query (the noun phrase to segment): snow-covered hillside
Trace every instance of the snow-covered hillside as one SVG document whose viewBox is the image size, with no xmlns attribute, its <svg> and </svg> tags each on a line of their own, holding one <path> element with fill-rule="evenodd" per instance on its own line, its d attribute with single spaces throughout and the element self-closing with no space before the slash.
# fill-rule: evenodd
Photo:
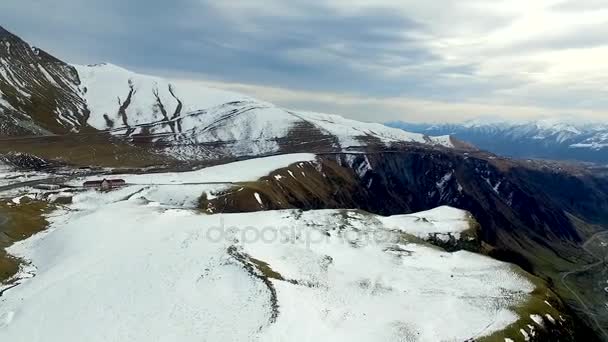
<svg viewBox="0 0 608 342">
<path fill-rule="evenodd" d="M 457 240 L 461 238 L 460 234 L 471 229 L 471 216 L 467 212 L 446 206 L 442 206 L 431 210 L 407 215 L 399 215 L 381 218 L 381 221 L 387 226 L 394 227 L 409 234 L 425 239 L 432 237 L 437 237 L 443 240 L 453 237 Z"/>
<path fill-rule="evenodd" d="M 432 135 L 452 135 L 458 139 L 472 143 L 482 149 L 504 155 L 527 158 L 539 158 L 587 161 L 601 163 L 608 163 L 608 125 L 604 123 L 586 123 L 563 119 L 547 119 L 529 122 L 502 122 L 482 120 L 476 120 L 458 124 L 413 124 L 402 122 L 391 122 L 386 125 L 399 128 L 409 131 Z"/>
<path fill-rule="evenodd" d="M 139 74 L 111 64 L 81 65 L 70 65 L 29 44 L 0 27 L 0 135 L 42 135 L 83 133 L 92 134 L 96 131 L 103 137 L 108 132 L 144 147 L 159 150 L 177 159 L 192 159 L 214 157 L 256 156 L 281 152 L 335 152 L 350 148 L 387 147 L 403 143 L 419 143 L 452 147 L 450 137 L 431 138 L 422 134 L 410 133 L 380 125 L 353 121 L 334 115 L 314 113 L 297 113 L 244 95 L 211 88 L 200 82 L 173 80 Z"/>
<path fill-rule="evenodd" d="M 346 119 L 336 115 L 290 111 L 247 96 L 206 87 L 191 81 L 170 81 L 155 77 L 137 74 L 110 64 L 101 64 L 88 66 L 75 66 L 81 81 L 80 88 L 90 113 L 87 123 L 99 130 L 110 130 L 115 134 L 134 136 L 144 136 L 155 142 L 170 146 L 166 149 L 175 155 L 205 153 L 205 146 L 224 142 L 230 154 L 261 154 L 277 152 L 281 149 L 281 140 L 286 145 L 293 139 L 295 145 L 302 142 L 314 142 L 319 135 L 328 138 L 326 147 L 337 150 L 350 147 L 364 146 L 369 139 L 375 139 L 385 144 L 404 142 L 415 142 L 452 147 L 449 137 L 431 138 L 421 134 L 411 133 L 377 124 L 365 123 Z"/>
<path fill-rule="evenodd" d="M 314 159 L 312 155 L 302 154 L 266 158 L 224 165 L 184 174 L 123 175 L 131 185 L 116 191 L 75 193 L 72 204 L 51 214 L 49 230 L 12 246 L 7 251 L 28 261 L 17 286 L 5 292 L 0 300 L 0 339 L 8 341 L 286 341 L 391 341 L 414 340 L 421 341 L 466 340 L 489 335 L 521 319 L 539 328 L 529 317 L 519 317 L 513 309 L 524 304 L 535 286 L 511 266 L 480 255 L 462 251 L 449 253 L 425 244 L 410 234 L 419 234 L 424 230 L 456 234 L 464 229 L 465 212 L 446 207 L 409 216 L 386 218 L 351 210 L 323 210 L 304 212 L 292 210 L 251 213 L 205 215 L 193 209 L 189 200 L 204 191 L 212 191 L 223 185 L 192 187 L 193 182 L 254 180 L 278 167 Z"/>
</svg>

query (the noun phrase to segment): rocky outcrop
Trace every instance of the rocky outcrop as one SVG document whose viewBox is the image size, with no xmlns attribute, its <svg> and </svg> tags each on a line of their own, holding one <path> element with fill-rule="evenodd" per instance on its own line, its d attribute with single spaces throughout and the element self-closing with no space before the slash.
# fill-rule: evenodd
<svg viewBox="0 0 608 342">
<path fill-rule="evenodd" d="M 79 131 L 87 128 L 86 122 L 89 114 L 86 104 L 80 96 L 78 87 L 80 83 L 78 74 L 74 68 L 40 49 L 32 47 L 18 37 L 0 27 L 0 120 L 2 124 L 0 128 L 0 135 L 27 135 L 61 133 L 67 133 L 75 129 Z"/>
</svg>

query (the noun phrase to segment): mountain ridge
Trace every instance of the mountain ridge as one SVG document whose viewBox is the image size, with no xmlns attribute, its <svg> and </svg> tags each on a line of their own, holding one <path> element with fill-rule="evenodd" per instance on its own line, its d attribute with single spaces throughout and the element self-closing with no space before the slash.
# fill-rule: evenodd
<svg viewBox="0 0 608 342">
<path fill-rule="evenodd" d="M 0 41 L 0 59 L 1 123 L 6 121 L 9 138 L 1 138 L 0 153 L 25 148 L 36 156 L 49 147 L 57 158 L 75 158 L 79 161 L 70 165 L 123 167 L 132 160 L 157 153 L 172 157 L 176 162 L 193 161 L 195 169 L 212 160 L 226 166 L 214 176 L 225 177 L 224 172 L 243 173 L 242 166 L 229 166 L 225 160 L 252 158 L 269 155 L 309 152 L 320 159 L 320 164 L 294 165 L 224 193 L 215 192 L 205 195 L 192 184 L 181 184 L 199 198 L 199 212 L 260 210 L 284 209 L 297 210 L 355 208 L 379 214 L 404 214 L 444 205 L 451 205 L 469 210 L 480 224 L 481 247 L 490 257 L 516 264 L 542 278 L 557 289 L 571 307 L 580 308 L 578 302 L 558 280 L 562 271 L 570 271 L 591 258 L 580 248 L 592 230 L 584 230 L 587 224 L 600 226 L 608 223 L 608 181 L 594 176 L 587 169 L 555 163 L 511 160 L 471 148 L 466 149 L 448 136 L 434 137 L 375 124 L 363 123 L 328 114 L 292 111 L 242 95 L 135 73 L 111 64 L 72 66 L 23 43 L 18 46 L 22 55 L 15 55 L 15 46 Z M 99 193 L 120 206 L 133 199 L 133 206 L 148 205 L 155 195 L 173 201 L 180 191 L 172 183 L 152 184 L 150 169 L 138 169 L 147 181 L 140 187 L 163 186 L 164 192 L 153 190 L 145 195 L 139 191 L 114 198 L 115 192 Z M 167 159 L 150 160 L 153 166 L 165 167 Z M 116 176 L 122 172 L 104 170 L 103 174 Z M 232 256 L 244 260 L 243 255 L 233 252 Z M 194 181 L 210 181 L 207 175 Z M 181 173 L 171 173 L 177 178 L 186 177 Z M 592 309 L 603 310 L 603 302 Z M 163 170 L 176 171 L 175 165 Z"/>
<path fill-rule="evenodd" d="M 178 81 L 136 73 L 112 64 L 73 65 L 65 63 L 4 30 L 5 34 L 0 39 L 0 113 L 3 124 L 0 128 L 0 134 L 12 136 L 98 133 L 120 138 L 130 143 L 150 147 L 158 152 L 180 159 L 218 158 L 268 154 L 281 152 L 287 145 L 291 151 L 298 146 L 317 147 L 321 152 L 336 151 L 355 148 L 366 148 L 372 139 L 377 147 L 388 148 L 396 144 L 411 143 L 435 145 L 450 148 L 455 147 L 449 137 L 430 137 L 422 134 L 405 132 L 379 124 L 358 122 L 335 115 L 291 111 L 248 96 L 208 87 L 200 83 Z"/>
<path fill-rule="evenodd" d="M 463 123 L 447 124 L 417 124 L 397 121 L 386 123 L 388 126 L 425 134 L 449 134 L 460 140 L 468 141 L 480 148 L 499 154 L 519 158 L 530 158 L 564 160 L 570 160 L 608 164 L 608 124 L 603 123 L 571 122 L 567 120 L 540 120 L 525 122 L 497 122 L 471 121 Z"/>
</svg>

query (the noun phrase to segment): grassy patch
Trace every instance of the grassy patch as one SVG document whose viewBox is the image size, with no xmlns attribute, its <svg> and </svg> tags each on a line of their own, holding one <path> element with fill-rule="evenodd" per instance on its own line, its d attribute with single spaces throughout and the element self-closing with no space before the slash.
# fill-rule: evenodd
<svg viewBox="0 0 608 342">
<path fill-rule="evenodd" d="M 254 258 L 250 256 L 249 256 L 248 260 L 253 264 L 254 264 L 256 269 L 260 272 L 261 272 L 264 277 L 272 279 L 284 281 L 285 279 L 281 274 L 273 270 L 269 264 L 263 261 Z"/>
<path fill-rule="evenodd" d="M 352 172 L 341 167 L 337 163 L 329 161 L 317 162 L 299 162 L 273 172 L 269 175 L 256 181 L 240 183 L 232 189 L 221 194 L 212 200 L 208 200 L 204 195 L 199 201 L 199 207 L 207 212 L 214 213 L 222 212 L 226 213 L 259 211 L 264 210 L 291 209 L 297 208 L 306 210 L 315 209 L 335 209 L 347 207 L 357 207 L 355 198 L 360 195 L 363 190 L 359 188 Z M 261 198 L 262 204 L 257 201 L 257 196 Z"/>
<path fill-rule="evenodd" d="M 512 324 L 505 329 L 488 336 L 476 339 L 480 342 L 504 342 L 506 338 L 516 341 L 525 341 L 524 336 L 521 332 L 521 328 L 529 334 L 530 341 L 577 341 L 575 334 L 577 329 L 575 321 L 567 314 L 564 305 L 558 296 L 548 288 L 547 284 L 541 279 L 527 273 L 518 267 L 513 266 L 514 271 L 534 284 L 535 290 L 529 294 L 524 302 L 510 307 L 519 317 L 518 321 Z M 538 315 L 544 318 L 544 327 L 538 326 L 530 317 L 530 315 Z M 546 313 L 555 319 L 555 323 L 550 322 L 546 317 Z M 535 337 L 531 333 L 528 325 L 534 326 Z M 565 321 L 560 320 L 561 317 L 565 318 Z"/>
<path fill-rule="evenodd" d="M 76 166 L 125 167 L 143 167 L 166 164 L 174 161 L 172 158 L 156 153 L 152 146 L 139 147 L 117 138 L 102 134 L 94 134 L 88 135 L 83 135 L 40 137 L 0 141 L 0 153 L 19 152 L 31 154 L 49 160 L 59 161 Z"/>
<path fill-rule="evenodd" d="M 20 204 L 14 204 L 5 199 L 0 199 L 0 283 L 7 281 L 16 274 L 19 268 L 20 260 L 9 255 L 5 252 L 5 248 L 18 241 L 23 240 L 45 229 L 49 225 L 44 215 L 50 212 L 54 208 L 49 203 L 41 201 L 24 201 Z"/>
</svg>

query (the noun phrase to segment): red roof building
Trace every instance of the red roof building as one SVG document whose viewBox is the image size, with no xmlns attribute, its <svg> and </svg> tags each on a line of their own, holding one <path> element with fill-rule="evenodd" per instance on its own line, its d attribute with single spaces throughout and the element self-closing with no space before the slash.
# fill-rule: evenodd
<svg viewBox="0 0 608 342">
<path fill-rule="evenodd" d="M 100 190 L 107 190 L 124 186 L 127 183 L 122 179 L 104 179 L 102 180 L 88 181 L 83 184 L 83 187 L 88 188 L 94 188 Z"/>
</svg>

